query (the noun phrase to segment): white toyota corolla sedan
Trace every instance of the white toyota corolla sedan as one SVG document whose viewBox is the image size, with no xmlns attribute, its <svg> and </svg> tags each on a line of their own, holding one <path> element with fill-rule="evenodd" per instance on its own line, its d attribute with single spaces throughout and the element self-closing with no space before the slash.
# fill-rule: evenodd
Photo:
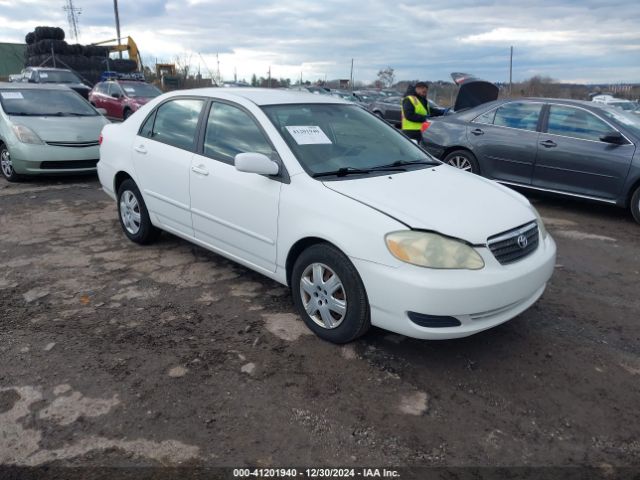
<svg viewBox="0 0 640 480">
<path fill-rule="evenodd" d="M 333 97 L 286 91 L 242 88 L 178 91 L 162 95 L 138 110 L 125 123 L 106 125 L 102 133 L 98 173 L 105 192 L 115 199 L 122 228 L 128 239 L 141 244 L 150 243 L 162 229 L 218 253 L 290 287 L 295 305 L 306 325 L 323 339 L 338 343 L 348 342 L 365 333 L 371 325 L 412 337 L 427 339 L 447 339 L 467 336 L 501 324 L 526 310 L 541 296 L 554 269 L 556 247 L 535 209 L 523 196 L 494 182 L 440 163 L 391 126 L 360 107 Z"/>
</svg>

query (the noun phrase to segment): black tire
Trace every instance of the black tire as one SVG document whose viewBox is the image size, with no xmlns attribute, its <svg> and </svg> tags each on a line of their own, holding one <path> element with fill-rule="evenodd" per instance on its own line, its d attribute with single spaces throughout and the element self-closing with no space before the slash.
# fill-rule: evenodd
<svg viewBox="0 0 640 480">
<path fill-rule="evenodd" d="M 631 198 L 631 202 L 630 209 L 634 219 L 638 223 L 640 223 L 640 186 L 638 186 L 635 191 Z"/>
<path fill-rule="evenodd" d="M 480 169 L 479 164 L 475 156 L 470 151 L 461 149 L 460 150 L 456 150 L 450 153 L 444 158 L 443 162 L 450 165 L 475 174 L 480 174 Z"/>
<path fill-rule="evenodd" d="M 303 251 L 296 260 L 292 270 L 291 281 L 291 288 L 294 304 L 305 324 L 317 335 L 321 338 L 332 343 L 341 344 L 352 341 L 365 334 L 370 327 L 370 313 L 368 300 L 364 286 L 358 272 L 348 258 L 339 249 L 327 244 L 315 244 Z M 316 294 L 314 286 L 314 297 L 307 293 L 302 292 L 301 282 L 306 271 L 315 264 L 321 264 L 329 269 L 325 273 L 335 273 L 343 286 L 328 296 L 323 296 L 322 287 Z M 339 320 L 331 314 L 334 321 L 340 320 L 335 327 L 329 328 L 319 325 L 305 310 L 304 302 L 317 302 L 320 306 L 324 300 L 326 306 L 327 297 L 346 297 L 346 311 Z M 322 278 L 323 282 L 332 277 Z M 321 317 L 319 309 L 316 314 Z"/>
<path fill-rule="evenodd" d="M 148 211 L 145 204 L 142 196 L 135 182 L 131 179 L 127 179 L 120 185 L 117 195 L 117 205 L 119 221 L 125 235 L 132 241 L 139 244 L 149 244 L 157 239 L 161 231 L 151 223 Z M 140 220 L 138 229 L 132 228 L 128 228 L 123 219 L 123 203 L 123 197 L 130 194 L 134 195 L 137 205 L 137 210 L 133 209 L 134 212 L 139 214 Z"/>
<path fill-rule="evenodd" d="M 132 114 L 133 113 L 129 108 L 125 108 L 123 112 L 123 121 L 128 119 Z"/>
<path fill-rule="evenodd" d="M 17 182 L 21 181 L 23 177 L 15 172 L 11 164 L 7 165 L 3 162 L 7 159 L 10 163 L 10 154 L 8 148 L 4 144 L 0 142 L 0 171 L 2 175 L 7 181 L 12 182 Z"/>
<path fill-rule="evenodd" d="M 35 41 L 35 33 L 33 32 L 29 32 L 25 37 L 25 43 L 28 45 L 30 45 L 34 43 Z"/>
</svg>

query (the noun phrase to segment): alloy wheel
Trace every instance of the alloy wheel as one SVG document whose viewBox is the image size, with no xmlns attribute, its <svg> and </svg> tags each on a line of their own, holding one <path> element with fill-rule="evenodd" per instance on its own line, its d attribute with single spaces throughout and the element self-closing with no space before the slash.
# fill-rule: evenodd
<svg viewBox="0 0 640 480">
<path fill-rule="evenodd" d="M 13 168 L 11 159 L 9 151 L 5 148 L 3 148 L 0 153 L 0 166 L 5 177 L 10 178 L 13 174 Z"/>
<path fill-rule="evenodd" d="M 472 167 L 471 163 L 468 158 L 460 155 L 456 155 L 450 159 L 447 163 L 452 166 L 465 171 L 472 172 Z"/>
<path fill-rule="evenodd" d="M 334 329 L 342 323 L 346 315 L 347 307 L 346 292 L 341 280 L 335 272 L 327 266 L 321 263 L 314 263 L 307 266 L 301 277 L 300 284 L 300 293 L 304 309 L 311 319 L 319 326 L 326 329 Z"/>
<path fill-rule="evenodd" d="M 122 194 L 120 200 L 120 215 L 125 228 L 131 235 L 136 235 L 140 229 L 141 221 L 141 216 L 139 203 L 134 193 L 129 190 L 125 190 Z"/>
</svg>

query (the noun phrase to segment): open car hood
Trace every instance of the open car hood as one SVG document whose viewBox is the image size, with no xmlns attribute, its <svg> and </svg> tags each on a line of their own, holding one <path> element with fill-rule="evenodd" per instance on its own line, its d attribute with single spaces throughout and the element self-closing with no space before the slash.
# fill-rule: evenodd
<svg viewBox="0 0 640 480">
<path fill-rule="evenodd" d="M 456 112 L 477 106 L 486 103 L 497 100 L 499 92 L 499 88 L 494 84 L 490 82 L 476 78 L 468 74 L 457 72 L 451 74 L 454 81 L 459 87 L 454 108 Z"/>
</svg>

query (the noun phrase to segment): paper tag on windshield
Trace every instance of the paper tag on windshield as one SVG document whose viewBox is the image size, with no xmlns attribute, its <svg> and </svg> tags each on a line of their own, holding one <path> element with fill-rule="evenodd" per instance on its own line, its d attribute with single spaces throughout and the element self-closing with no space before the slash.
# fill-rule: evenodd
<svg viewBox="0 0 640 480">
<path fill-rule="evenodd" d="M 40 78 L 48 78 L 48 73 L 42 72 L 40 72 Z"/>
<path fill-rule="evenodd" d="M 131 87 L 124 87 L 124 90 L 129 93 L 134 93 L 135 91 L 135 89 Z"/>
<path fill-rule="evenodd" d="M 330 139 L 326 135 L 319 126 L 286 126 L 286 128 L 298 145 L 328 144 L 332 143 Z"/>
<path fill-rule="evenodd" d="M 23 99 L 23 96 L 21 92 L 1 92 L 0 95 L 1 95 L 3 99 L 9 100 L 18 99 Z"/>
</svg>

